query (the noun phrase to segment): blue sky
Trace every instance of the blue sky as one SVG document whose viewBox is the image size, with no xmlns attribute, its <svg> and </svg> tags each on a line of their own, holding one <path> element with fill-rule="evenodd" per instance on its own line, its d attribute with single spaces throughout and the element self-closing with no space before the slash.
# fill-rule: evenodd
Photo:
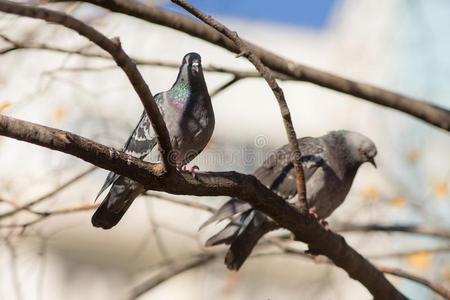
<svg viewBox="0 0 450 300">
<path fill-rule="evenodd" d="M 334 6 L 337 0 L 280 0 L 276 2 L 272 1 L 244 0 L 219 0 L 215 1 L 209 0 L 192 0 L 190 3 L 204 12 L 208 14 L 241 18 L 253 20 L 273 22 L 311 28 L 320 29 L 326 26 Z M 169 3 L 163 6 L 165 9 L 172 10 L 182 13 L 181 10 L 177 9 L 174 4 Z"/>
</svg>

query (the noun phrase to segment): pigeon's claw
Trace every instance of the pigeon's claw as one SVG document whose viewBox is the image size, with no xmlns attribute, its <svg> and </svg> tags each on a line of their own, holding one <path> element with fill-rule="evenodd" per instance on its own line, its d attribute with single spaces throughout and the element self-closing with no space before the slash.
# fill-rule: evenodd
<svg viewBox="0 0 450 300">
<path fill-rule="evenodd" d="M 329 228 L 329 226 L 328 222 L 318 216 L 318 214 L 310 209 L 309 212 L 310 215 L 313 215 L 324 228 L 326 230 L 330 229 Z"/>
<path fill-rule="evenodd" d="M 199 168 L 196 164 L 195 166 L 189 167 L 185 165 L 177 165 L 176 167 L 178 171 L 183 171 L 188 172 L 194 177 L 192 178 L 196 178 L 196 176 L 195 171 L 200 169 Z"/>
<path fill-rule="evenodd" d="M 320 219 L 320 223 L 321 223 L 325 230 L 329 230 L 329 226 L 328 222 L 322 219 Z"/>
<path fill-rule="evenodd" d="M 199 167 L 197 165 L 191 166 L 193 167 L 189 167 L 185 165 L 183 166 L 182 166 L 181 170 L 184 171 L 188 172 L 193 174 L 195 171 L 195 170 L 199 170 Z"/>
<path fill-rule="evenodd" d="M 315 218 L 319 220 L 319 218 L 318 214 L 313 211 L 310 209 L 309 210 L 309 214 L 314 216 Z"/>
</svg>

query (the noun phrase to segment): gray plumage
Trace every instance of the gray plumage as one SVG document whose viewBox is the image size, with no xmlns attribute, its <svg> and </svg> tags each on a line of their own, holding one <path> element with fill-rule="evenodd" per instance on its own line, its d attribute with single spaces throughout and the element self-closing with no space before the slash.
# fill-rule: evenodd
<svg viewBox="0 0 450 300">
<path fill-rule="evenodd" d="M 364 162 L 370 162 L 375 166 L 374 158 L 377 153 L 376 147 L 370 139 L 356 132 L 342 130 L 331 132 L 318 138 L 306 137 L 298 140 L 302 155 L 301 159 L 305 177 L 307 194 L 307 200 L 309 207 L 323 219 L 327 218 L 346 198 L 358 169 Z M 230 248 L 225 259 L 225 263 L 229 269 L 238 270 L 249 255 L 259 239 L 270 230 L 264 221 L 268 219 L 263 213 L 252 209 L 248 203 L 232 197 L 220 209 L 199 228 L 215 222 L 230 218 L 230 223 L 221 231 L 206 241 L 206 246 L 211 246 L 219 244 L 231 244 Z M 253 174 L 258 180 L 286 200 L 292 199 L 297 193 L 296 175 L 291 158 L 290 145 L 285 145 L 274 152 Z"/>
<path fill-rule="evenodd" d="M 215 121 L 211 102 L 202 70 L 200 56 L 196 53 L 188 53 L 184 57 L 176 80 L 170 90 L 156 94 L 154 98 L 168 129 L 173 150 L 169 157 L 170 161 L 179 168 L 187 164 L 202 151 L 209 141 L 213 133 Z M 116 225 L 122 217 L 135 198 L 145 191 L 141 184 L 130 179 L 110 172 L 96 199 L 111 185 L 111 189 L 95 213 L 92 218 L 92 225 L 108 229 Z M 149 119 L 144 110 L 139 122 L 123 148 L 124 152 L 135 157 L 148 161 L 159 161 L 160 157 L 156 145 L 157 141 Z"/>
</svg>

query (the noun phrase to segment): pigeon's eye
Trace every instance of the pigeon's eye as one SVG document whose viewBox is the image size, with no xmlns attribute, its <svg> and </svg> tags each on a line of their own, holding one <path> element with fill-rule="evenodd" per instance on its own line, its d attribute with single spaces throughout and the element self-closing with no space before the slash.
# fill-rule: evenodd
<svg viewBox="0 0 450 300">
<path fill-rule="evenodd" d="M 366 153 L 364 150 L 360 149 L 359 152 L 363 155 L 367 154 Z"/>
<path fill-rule="evenodd" d="M 187 58 L 186 60 L 185 58 L 183 63 L 185 64 L 188 64 Z"/>
</svg>

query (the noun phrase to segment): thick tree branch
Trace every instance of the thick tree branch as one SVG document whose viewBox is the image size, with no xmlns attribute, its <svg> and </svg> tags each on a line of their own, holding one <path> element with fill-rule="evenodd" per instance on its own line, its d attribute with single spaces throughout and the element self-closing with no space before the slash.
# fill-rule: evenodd
<svg viewBox="0 0 450 300">
<path fill-rule="evenodd" d="M 27 6 L 8 1 L 0 0 L 0 11 L 44 20 L 50 22 L 56 23 L 73 30 L 90 40 L 111 55 L 117 64 L 124 71 L 133 87 L 138 95 L 142 103 L 154 129 L 161 154 L 162 153 L 164 165 L 168 172 L 175 172 L 175 166 L 169 162 L 168 156 L 171 150 L 170 137 L 164 121 L 158 107 L 155 102 L 148 86 L 134 63 L 123 50 L 119 38 L 109 39 L 98 31 L 84 23 L 66 14 L 38 7 Z"/>
<path fill-rule="evenodd" d="M 438 127 L 450 131 L 450 110 L 435 105 L 367 84 L 352 80 L 297 63 L 291 60 L 286 59 L 253 44 L 247 43 L 251 49 L 262 61 L 268 68 L 298 80 L 310 82 L 314 84 L 350 95 L 409 114 Z M 80 0 L 77 2 L 87 2 L 102 7 L 111 11 L 129 15 L 153 23 L 175 29 L 217 45 L 237 54 L 242 53 L 233 41 L 209 27 L 182 16 L 151 6 L 146 5 L 134 0 Z M 56 0 L 51 2 L 66 2 L 74 0 Z"/>
<path fill-rule="evenodd" d="M 292 154 L 292 159 L 296 173 L 297 183 L 298 205 L 308 208 L 308 204 L 306 200 L 306 190 L 305 179 L 301 161 L 301 153 L 292 121 L 290 112 L 282 90 L 277 83 L 271 72 L 261 61 L 258 56 L 254 54 L 247 44 L 238 37 L 237 33 L 230 30 L 225 26 L 211 17 L 206 15 L 188 3 L 182 0 L 173 0 L 171 1 L 179 5 L 192 14 L 224 35 L 229 38 L 235 43 L 239 50 L 241 55 L 245 56 L 255 67 L 267 83 L 273 92 L 278 102 L 288 140 L 290 145 L 290 149 Z"/>
<path fill-rule="evenodd" d="M 314 250 L 332 260 L 334 264 L 342 268 L 353 278 L 361 282 L 376 299 L 406 299 L 386 279 L 383 274 L 345 242 L 344 238 L 333 232 L 324 230 L 314 217 L 290 205 L 262 184 L 253 175 L 245 175 L 235 172 L 197 172 L 195 178 L 189 173 L 183 172 L 170 174 L 163 172 L 161 166 L 145 162 L 109 147 L 104 146 L 82 137 L 71 133 L 20 120 L 0 114 L 0 135 L 6 136 L 38 145 L 51 149 L 73 155 L 102 168 L 112 171 L 120 175 L 128 177 L 143 184 L 145 188 L 176 194 L 204 196 L 215 196 L 224 195 L 239 198 L 247 202 L 273 219 L 281 226 L 293 232 L 297 240 L 307 243 Z"/>
</svg>

